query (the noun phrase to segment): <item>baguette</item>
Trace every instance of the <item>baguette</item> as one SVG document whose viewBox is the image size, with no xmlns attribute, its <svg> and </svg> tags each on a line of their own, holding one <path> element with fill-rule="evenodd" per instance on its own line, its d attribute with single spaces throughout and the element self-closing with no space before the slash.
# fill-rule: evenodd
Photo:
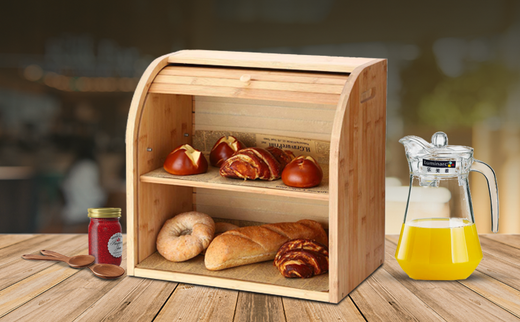
<svg viewBox="0 0 520 322">
<path fill-rule="evenodd" d="M 286 242 L 293 239 L 308 239 L 315 240 L 321 244 L 328 245 L 328 238 L 326 233 L 322 227 L 318 222 L 311 220 L 301 220 L 295 223 L 282 223 L 268 224 L 260 226 L 249 226 L 227 231 L 215 238 L 206 250 L 205 259 L 205 265 L 208 270 L 218 270 L 265 261 L 273 260 L 280 247 Z"/>
</svg>

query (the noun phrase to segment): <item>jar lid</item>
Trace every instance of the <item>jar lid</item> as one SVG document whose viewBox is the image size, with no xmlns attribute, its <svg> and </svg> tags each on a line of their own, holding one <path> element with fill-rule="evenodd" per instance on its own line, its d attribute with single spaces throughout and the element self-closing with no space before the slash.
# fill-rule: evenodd
<svg viewBox="0 0 520 322">
<path fill-rule="evenodd" d="M 89 208 L 88 211 L 88 217 L 95 218 L 116 218 L 121 217 L 121 208 Z"/>
</svg>

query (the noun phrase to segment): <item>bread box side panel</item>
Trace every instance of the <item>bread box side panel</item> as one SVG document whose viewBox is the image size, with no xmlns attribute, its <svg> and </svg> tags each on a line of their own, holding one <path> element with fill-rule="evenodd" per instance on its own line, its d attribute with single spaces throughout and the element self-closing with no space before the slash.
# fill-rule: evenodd
<svg viewBox="0 0 520 322">
<path fill-rule="evenodd" d="M 138 134 L 137 161 L 137 172 L 139 176 L 162 166 L 167 155 L 178 146 L 185 143 L 192 144 L 192 96 L 183 95 L 148 94 L 143 110 Z M 136 194 L 138 203 L 137 204 L 138 253 L 137 263 L 148 257 L 156 251 L 155 241 L 162 226 L 166 220 L 179 213 L 192 210 L 192 198 L 193 188 L 168 185 L 161 185 L 138 182 L 138 188 Z"/>
<path fill-rule="evenodd" d="M 351 75 L 340 100 L 344 107 L 338 109 L 336 118 L 343 121 L 334 124 L 331 142 L 330 182 L 330 229 L 329 233 L 331 253 L 330 264 L 330 302 L 337 303 L 342 299 L 384 262 L 385 174 L 386 91 L 386 59 L 357 68 Z"/>
</svg>

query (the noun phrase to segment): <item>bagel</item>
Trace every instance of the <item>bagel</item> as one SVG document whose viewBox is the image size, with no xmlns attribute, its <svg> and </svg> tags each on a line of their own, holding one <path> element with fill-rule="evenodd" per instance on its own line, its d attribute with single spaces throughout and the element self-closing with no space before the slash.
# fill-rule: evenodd
<svg viewBox="0 0 520 322">
<path fill-rule="evenodd" d="M 192 211 L 179 214 L 170 219 L 165 222 L 158 235 L 156 242 L 156 246 L 159 253 L 167 260 L 175 262 L 180 262 L 188 260 L 200 254 L 203 250 L 207 248 L 213 238 L 215 231 L 215 223 L 211 217 L 203 213 Z"/>
</svg>

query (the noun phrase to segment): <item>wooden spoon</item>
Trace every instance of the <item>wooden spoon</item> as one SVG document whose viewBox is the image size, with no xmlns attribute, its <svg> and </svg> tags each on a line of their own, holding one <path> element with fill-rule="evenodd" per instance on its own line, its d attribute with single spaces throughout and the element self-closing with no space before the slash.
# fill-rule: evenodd
<svg viewBox="0 0 520 322">
<path fill-rule="evenodd" d="M 70 267 L 77 268 L 82 268 L 91 265 L 95 261 L 95 257 L 90 255 L 77 255 L 72 257 L 68 257 L 61 255 L 60 257 L 56 256 L 45 256 L 29 254 L 25 254 L 21 256 L 23 259 L 36 260 L 40 260 L 61 261 L 67 263 Z"/>
<path fill-rule="evenodd" d="M 96 264 L 87 267 L 97 276 L 97 277 L 105 279 L 113 279 L 117 278 L 121 276 L 125 273 L 125 270 L 121 267 L 116 265 L 110 264 Z"/>
<path fill-rule="evenodd" d="M 123 275 L 126 271 L 121 267 L 116 265 L 110 264 L 96 264 L 89 266 L 92 262 L 85 266 L 87 266 L 96 276 L 105 279 L 114 279 L 119 277 Z M 60 258 L 67 257 L 63 255 L 56 252 L 51 251 L 47 250 L 42 250 L 41 253 L 48 256 L 58 258 L 62 257 Z M 91 256 L 89 255 L 83 255 L 86 256 Z"/>
</svg>

